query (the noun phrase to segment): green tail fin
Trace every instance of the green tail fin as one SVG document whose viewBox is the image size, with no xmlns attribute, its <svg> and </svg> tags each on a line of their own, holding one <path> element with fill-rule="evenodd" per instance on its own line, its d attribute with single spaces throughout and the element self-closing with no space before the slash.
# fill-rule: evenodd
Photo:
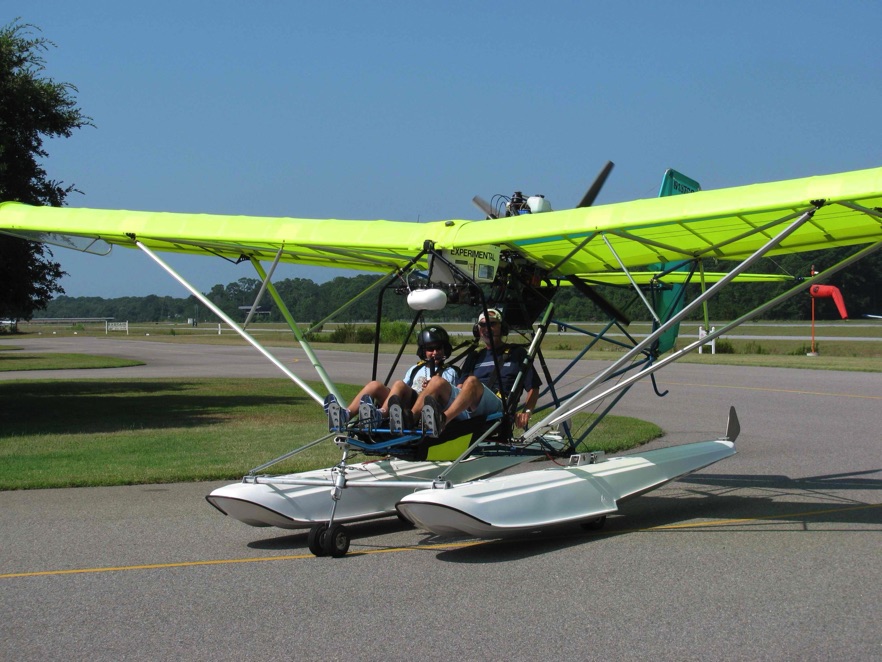
<svg viewBox="0 0 882 662">
<path fill-rule="evenodd" d="M 669 289 L 661 290 L 654 293 L 653 301 L 655 306 L 656 313 L 663 322 L 682 310 L 685 300 L 684 285 L 674 285 Z M 700 184 L 694 180 L 672 169 L 668 169 L 664 174 L 658 197 L 692 193 L 701 190 Z M 673 348 L 679 333 L 679 324 L 677 324 L 660 337 L 654 350 L 657 356 Z M 665 263 L 657 263 L 648 267 L 649 270 L 665 270 L 669 266 Z M 687 271 L 690 266 L 684 265 L 679 270 Z"/>
</svg>

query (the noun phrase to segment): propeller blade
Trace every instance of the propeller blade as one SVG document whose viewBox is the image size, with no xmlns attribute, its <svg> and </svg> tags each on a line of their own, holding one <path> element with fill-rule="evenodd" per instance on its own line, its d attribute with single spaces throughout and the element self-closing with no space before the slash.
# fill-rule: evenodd
<svg viewBox="0 0 882 662">
<path fill-rule="evenodd" d="M 614 166 L 613 161 L 608 161 L 602 169 L 592 185 L 575 208 L 579 208 L 588 207 L 592 205 L 604 184 Z"/>
<path fill-rule="evenodd" d="M 602 295 L 594 288 L 582 280 L 576 275 L 570 275 L 565 277 L 577 290 L 588 298 L 603 311 L 608 315 L 626 326 L 630 325 L 631 319 L 624 313 L 619 310 L 615 305 Z"/>
<path fill-rule="evenodd" d="M 486 201 L 478 196 L 474 196 L 472 202 L 483 212 L 484 212 L 489 219 L 497 219 L 498 217 L 491 205 Z"/>
</svg>

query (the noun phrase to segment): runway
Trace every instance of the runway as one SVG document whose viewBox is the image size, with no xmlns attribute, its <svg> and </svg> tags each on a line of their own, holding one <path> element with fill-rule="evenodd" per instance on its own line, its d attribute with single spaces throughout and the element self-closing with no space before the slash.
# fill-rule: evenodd
<svg viewBox="0 0 882 662">
<path fill-rule="evenodd" d="M 709 439 L 723 432 L 728 405 L 736 405 L 743 426 L 736 456 L 625 505 L 598 535 L 574 529 L 509 543 L 438 539 L 391 519 L 353 526 L 352 552 L 344 559 L 314 558 L 306 548 L 306 533 L 251 528 L 221 516 L 203 500 L 216 483 L 0 492 L 0 522 L 3 534 L 0 558 L 0 656 L 4 659 L 163 659 L 224 660 L 259 655 L 302 660 L 507 659 L 736 659 L 871 660 L 882 656 L 882 506 L 882 378 L 876 374 L 681 364 L 660 371 L 658 384 L 670 394 L 659 399 L 647 383 L 636 386 L 615 412 L 657 422 L 668 434 L 654 446 Z M 87 372 L 89 378 L 178 376 L 281 376 L 250 348 L 80 338 L 50 340 L 46 351 L 74 351 L 140 358 L 146 366 Z M 327 371 L 342 381 L 362 381 L 367 368 L 350 353 L 321 352 Z M 277 354 L 303 379 L 316 379 L 298 349 Z M 0 373 L 0 378 L 62 378 L 54 373 Z M 597 362 L 583 362 L 582 374 L 598 370 Z"/>
</svg>

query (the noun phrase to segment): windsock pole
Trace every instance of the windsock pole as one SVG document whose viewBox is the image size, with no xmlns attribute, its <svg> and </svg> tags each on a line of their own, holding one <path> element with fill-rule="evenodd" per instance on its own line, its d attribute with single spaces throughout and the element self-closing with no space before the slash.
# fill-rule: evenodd
<svg viewBox="0 0 882 662">
<path fill-rule="evenodd" d="M 811 323 L 811 350 L 808 356 L 817 356 L 815 344 L 815 297 L 811 296 L 811 314 L 812 318 Z M 810 276 L 813 277 L 817 274 L 814 265 L 811 266 Z"/>
</svg>

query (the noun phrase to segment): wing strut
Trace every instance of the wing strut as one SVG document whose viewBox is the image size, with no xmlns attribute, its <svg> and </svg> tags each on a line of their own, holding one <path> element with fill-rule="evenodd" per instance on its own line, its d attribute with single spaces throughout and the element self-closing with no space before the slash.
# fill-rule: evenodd
<svg viewBox="0 0 882 662">
<path fill-rule="evenodd" d="M 332 380 L 325 370 L 312 348 L 298 327 L 289 309 L 270 280 L 265 273 L 261 264 L 256 258 L 252 257 L 251 261 L 256 271 L 265 281 L 269 290 L 270 294 L 295 336 L 329 393 L 333 394 L 340 402 L 344 401 Z"/>
<path fill-rule="evenodd" d="M 136 246 L 150 257 L 188 290 L 195 297 L 260 352 L 319 404 L 323 403 L 324 399 L 291 371 L 282 363 L 220 309 L 176 272 L 143 243 L 131 236 Z"/>
<path fill-rule="evenodd" d="M 326 323 L 334 318 L 339 314 L 353 305 L 363 297 L 376 288 L 386 284 L 390 281 L 398 276 L 399 270 L 395 269 L 384 277 L 379 279 L 367 287 L 342 306 L 314 324 L 305 332 L 308 334 L 318 330 Z"/>
<path fill-rule="evenodd" d="M 267 276 L 266 272 L 262 274 L 260 270 L 257 270 L 263 282 L 256 296 L 243 325 L 243 330 L 247 328 L 260 303 L 272 276 L 284 251 L 284 243 L 278 251 Z M 253 265 L 258 261 L 251 255 L 250 260 Z"/>
<path fill-rule="evenodd" d="M 640 288 L 634 280 L 624 263 L 609 241 L 605 234 L 603 234 L 602 238 L 609 250 L 618 262 L 622 270 L 631 283 L 634 289 L 643 302 L 650 314 L 657 324 L 661 324 L 661 321 L 653 308 Z"/>
<path fill-rule="evenodd" d="M 573 285 L 578 291 L 589 299 L 611 318 L 625 326 L 630 325 L 631 319 L 591 286 L 575 275 L 569 275 L 564 278 Z"/>
<path fill-rule="evenodd" d="M 577 397 L 592 388 L 593 382 L 574 395 L 566 404 L 528 430 L 520 441 L 527 443 L 597 402 L 630 386 L 637 381 L 671 363 L 688 353 L 726 333 L 809 287 L 816 282 L 827 278 L 853 263 L 882 248 L 882 242 L 878 242 L 863 249 L 857 253 L 811 278 L 804 280 L 789 290 L 758 307 L 727 325 L 710 333 L 680 350 L 656 362 L 642 371 L 623 380 L 614 386 L 579 404 L 573 404 Z M 666 325 L 659 329 L 665 330 Z"/>
<path fill-rule="evenodd" d="M 637 344 L 621 358 L 600 373 L 590 382 L 576 393 L 556 411 L 535 425 L 525 434 L 524 439 L 533 438 L 566 420 L 586 407 L 587 403 L 577 404 L 578 398 L 592 390 L 626 364 L 647 347 L 651 346 L 663 333 L 689 315 L 697 307 L 713 296 L 736 277 L 749 268 L 764 255 L 775 247 L 813 217 L 818 207 L 812 207 L 735 268 L 719 281 L 687 305 L 679 312 Z M 639 379 L 653 372 L 659 367 L 669 362 L 669 358 L 662 361 L 634 376 Z M 623 381 L 616 387 L 605 392 L 606 396 L 637 380 L 632 377 Z M 703 344 L 710 336 L 705 336 L 699 343 Z M 600 398 L 595 397 L 587 402 L 592 403 Z"/>
</svg>

